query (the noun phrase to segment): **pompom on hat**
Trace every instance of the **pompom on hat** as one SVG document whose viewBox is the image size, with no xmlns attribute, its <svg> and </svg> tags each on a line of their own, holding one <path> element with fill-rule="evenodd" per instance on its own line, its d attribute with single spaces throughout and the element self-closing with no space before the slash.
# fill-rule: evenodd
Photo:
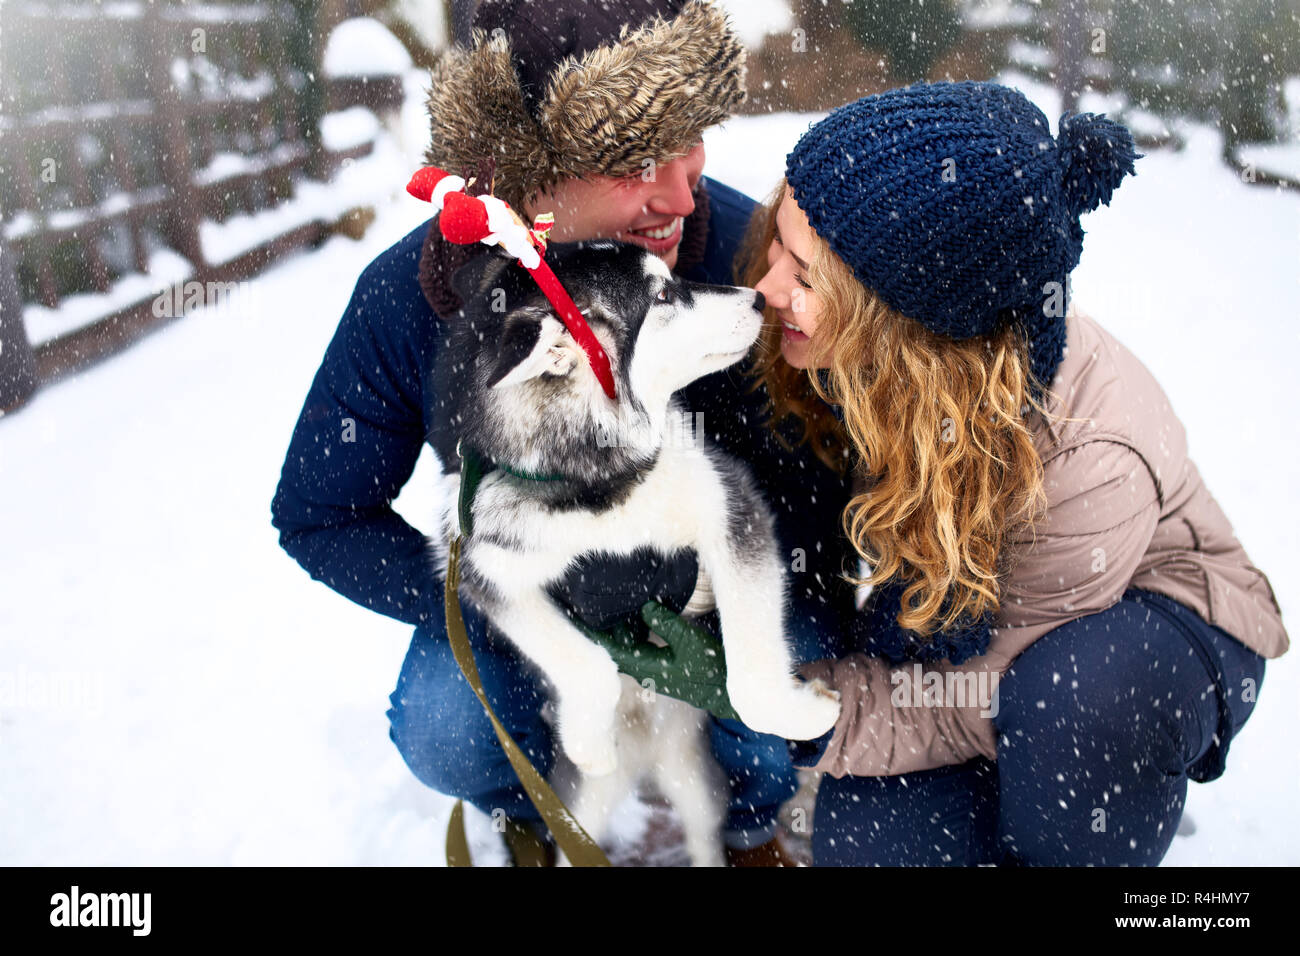
<svg viewBox="0 0 1300 956">
<path fill-rule="evenodd" d="M 1030 348 L 1032 370 L 1037 382 L 1050 387 L 1064 352 L 1067 278 L 1083 251 L 1079 216 L 1107 203 L 1138 157 L 1130 131 L 1122 125 L 1090 112 L 1062 117 L 1054 140 L 1046 116 L 1019 91 L 993 83 L 967 81 L 918 84 L 865 97 L 835 110 L 807 131 L 787 157 L 786 179 L 811 226 L 862 282 L 890 307 L 940 335 L 956 339 L 990 334 L 1008 320 L 1023 323 Z"/>
</svg>

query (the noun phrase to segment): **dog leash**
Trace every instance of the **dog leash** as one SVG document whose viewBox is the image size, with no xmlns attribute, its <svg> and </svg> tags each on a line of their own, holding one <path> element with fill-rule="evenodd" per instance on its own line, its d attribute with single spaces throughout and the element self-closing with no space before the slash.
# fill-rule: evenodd
<svg viewBox="0 0 1300 956">
<path fill-rule="evenodd" d="M 543 256 L 554 215 L 537 216 L 531 229 L 507 203 L 491 194 L 469 197 L 466 180 L 436 167 L 423 167 L 413 175 L 406 188 L 413 197 L 432 203 L 443 236 L 453 243 L 500 245 L 530 273 L 574 339 L 581 346 L 605 394 L 613 401 L 617 391 L 607 354 Z M 457 663 L 488 716 L 508 758 L 530 798 L 561 849 L 573 864 L 583 866 L 610 866 L 608 859 L 515 743 L 495 713 L 482 686 L 462 618 L 458 592 L 461 544 L 472 532 L 471 502 L 484 474 L 492 467 L 458 440 L 457 449 L 463 464 L 458 510 L 460 531 L 450 543 L 445 590 L 445 614 L 449 641 Z M 449 820 L 446 846 L 448 866 L 472 866 L 463 821 L 463 801 L 458 801 Z M 531 480 L 555 480 L 563 476 L 532 474 L 496 465 L 514 476 Z"/>
<path fill-rule="evenodd" d="M 609 860 L 529 760 L 496 715 L 483 688 L 463 621 L 458 592 L 462 543 L 472 532 L 472 501 L 483 476 L 489 469 L 478 454 L 458 441 L 457 449 L 463 463 L 458 508 L 460 531 L 450 542 L 445 588 L 445 615 L 450 647 L 463 675 L 486 712 L 507 757 L 524 787 L 525 791 L 565 855 L 575 866 L 610 866 Z M 463 800 L 458 800 L 449 821 L 446 842 L 447 863 L 449 867 L 472 866 L 464 825 Z"/>
</svg>

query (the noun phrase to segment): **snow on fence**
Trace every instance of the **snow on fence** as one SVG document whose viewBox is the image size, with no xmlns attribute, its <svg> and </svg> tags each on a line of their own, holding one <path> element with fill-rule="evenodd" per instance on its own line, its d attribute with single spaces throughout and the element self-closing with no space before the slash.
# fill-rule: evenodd
<svg viewBox="0 0 1300 956">
<path fill-rule="evenodd" d="M 293 248 L 320 240 L 333 223 L 322 218 L 319 203 L 295 211 L 295 186 L 305 179 L 329 180 L 340 166 L 373 150 L 373 135 L 334 135 L 321 143 L 321 113 L 359 103 L 389 109 L 402 95 L 390 76 L 360 83 L 361 91 L 321 89 L 319 36 L 324 25 L 299 20 L 313 5 L 284 2 L 185 3 L 157 0 L 45 3 L 11 0 L 0 5 L 0 83 L 5 105 L 0 117 L 0 360 L 0 411 L 20 405 L 35 387 L 118 350 L 167 318 L 151 307 L 160 290 L 187 279 L 220 284 L 250 275 Z"/>
</svg>

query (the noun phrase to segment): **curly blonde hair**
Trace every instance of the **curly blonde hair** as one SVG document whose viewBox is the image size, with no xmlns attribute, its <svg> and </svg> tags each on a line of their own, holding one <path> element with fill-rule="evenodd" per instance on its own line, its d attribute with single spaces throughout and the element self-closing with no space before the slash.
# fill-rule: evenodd
<svg viewBox="0 0 1300 956">
<path fill-rule="evenodd" d="M 844 576 L 856 585 L 881 583 L 899 574 L 905 583 L 898 624 L 923 636 L 951 628 L 965 613 L 977 619 L 1000 608 L 999 574 L 1005 571 L 1004 544 L 1011 529 L 1032 525 L 1046 507 L 1042 464 L 1025 419 L 1031 410 L 1048 415 L 1032 389 L 1027 344 L 1018 323 L 1007 323 L 993 335 L 958 341 L 937 335 L 885 305 L 816 234 L 807 277 L 822 304 L 806 370 L 791 367 L 780 355 L 781 323 L 770 311 L 755 355 L 753 388 L 766 385 L 771 427 L 794 415 L 804 424 L 799 443 L 809 442 L 823 463 L 843 474 L 852 450 L 869 489 L 852 497 L 842 516 L 843 527 L 858 554 L 872 566 L 870 577 Z M 744 284 L 754 286 L 767 271 L 766 251 L 776 231 L 776 211 L 787 189 L 784 181 L 754 217 L 736 264 Z M 842 407 L 843 425 L 828 408 L 828 402 Z M 827 367 L 825 384 L 814 370 Z"/>
</svg>

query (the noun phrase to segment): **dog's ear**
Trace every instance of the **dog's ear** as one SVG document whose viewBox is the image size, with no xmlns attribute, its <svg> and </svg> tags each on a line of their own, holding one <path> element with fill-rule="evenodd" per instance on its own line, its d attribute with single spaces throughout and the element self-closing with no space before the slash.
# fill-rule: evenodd
<svg viewBox="0 0 1300 956">
<path fill-rule="evenodd" d="M 487 383 L 489 387 L 506 387 L 524 382 L 544 374 L 567 375 L 576 367 L 580 359 L 580 350 L 562 323 L 546 310 L 529 307 L 509 316 L 499 344 L 497 362 Z"/>
<path fill-rule="evenodd" d="M 499 247 L 493 247 L 473 256 L 465 265 L 456 270 L 452 278 L 452 287 L 463 303 L 468 303 L 477 299 L 492 287 L 502 285 L 503 272 L 515 259 Z"/>
</svg>

